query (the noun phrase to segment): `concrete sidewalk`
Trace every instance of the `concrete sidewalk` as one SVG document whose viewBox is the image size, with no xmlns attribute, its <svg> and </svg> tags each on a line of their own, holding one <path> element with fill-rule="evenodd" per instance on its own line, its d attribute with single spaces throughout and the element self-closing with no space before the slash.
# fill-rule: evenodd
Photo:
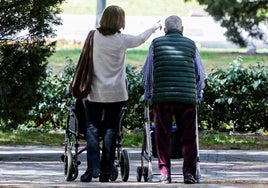
<svg viewBox="0 0 268 188">
<path fill-rule="evenodd" d="M 231 42 L 226 39 L 225 32 L 225 28 L 221 27 L 219 22 L 217 22 L 210 16 L 205 16 L 201 17 L 195 16 L 187 16 L 182 18 L 184 29 L 184 35 L 190 38 L 196 42 L 199 47 L 214 48 L 239 48 L 238 46 Z M 95 29 L 95 15 L 86 15 L 64 14 L 59 15 L 63 21 L 63 25 L 58 26 L 54 29 L 56 29 L 57 39 L 62 39 L 72 41 L 78 41 L 83 42 L 87 35 L 90 30 Z M 126 26 L 122 33 L 132 34 L 134 35 L 139 34 L 145 30 L 149 28 L 158 21 L 160 20 L 163 26 L 166 16 L 126 16 Z M 164 35 L 164 31 L 163 30 L 158 30 L 149 38 L 148 43 L 156 37 Z M 262 41 L 255 41 L 255 45 L 259 48 L 268 48 Z M 268 30 L 265 31 L 268 32 Z"/>
<path fill-rule="evenodd" d="M 79 158 L 82 163 L 79 167 L 79 175 L 76 181 L 72 182 L 65 182 L 63 172 L 63 163 L 59 160 L 64 151 L 64 147 L 30 146 L 0 146 L 0 171 L 1 175 L 0 182 L 0 187 L 12 185 L 14 187 L 69 187 L 117 187 L 138 187 L 142 186 L 147 187 L 159 187 L 164 186 L 158 183 L 158 178 L 157 159 L 153 159 L 153 172 L 157 174 L 155 175 L 152 183 L 144 182 L 137 182 L 136 177 L 136 168 L 141 165 L 140 156 L 141 148 L 125 148 L 128 152 L 130 160 L 130 176 L 127 182 L 120 181 L 120 178 L 115 182 L 104 184 L 94 180 L 90 184 L 86 184 L 79 181 L 81 175 L 84 171 L 86 167 L 86 163 L 85 152 Z M 267 187 L 268 181 L 268 151 L 236 150 L 200 150 L 201 183 L 194 186 L 196 187 Z M 188 186 L 183 184 L 182 175 L 173 175 L 171 187 L 179 187 Z M 172 161 L 172 174 L 181 173 L 182 163 L 182 159 Z M 39 182 L 45 183 L 45 186 Z"/>
<path fill-rule="evenodd" d="M 203 47 L 221 48 L 224 47 L 224 48 L 228 47 L 237 48 L 238 46 L 228 41 L 227 40 L 224 34 L 224 30 L 219 23 L 215 22 L 212 17 L 183 17 L 184 33 L 185 36 L 189 37 Z M 87 35 L 90 30 L 95 29 L 95 15 L 80 15 L 66 14 L 62 14 L 61 17 L 63 21 L 63 25 L 56 27 L 57 31 L 57 38 L 72 41 L 84 41 Z M 167 16 L 126 16 L 126 26 L 122 33 L 132 34 L 134 35 L 139 34 L 145 30 L 149 28 L 158 21 L 160 20 L 163 25 Z M 151 36 L 147 42 L 150 42 L 156 37 L 164 35 L 164 29 L 158 30 Z"/>
</svg>

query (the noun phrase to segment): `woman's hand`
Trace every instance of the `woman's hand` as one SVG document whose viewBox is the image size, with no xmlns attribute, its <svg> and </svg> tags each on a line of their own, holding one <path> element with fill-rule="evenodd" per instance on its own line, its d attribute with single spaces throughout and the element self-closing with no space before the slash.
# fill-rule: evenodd
<svg viewBox="0 0 268 188">
<path fill-rule="evenodd" d="M 160 20 L 155 24 L 153 26 L 154 31 L 157 31 L 155 30 L 160 29 L 161 31 L 162 27 Z"/>
</svg>

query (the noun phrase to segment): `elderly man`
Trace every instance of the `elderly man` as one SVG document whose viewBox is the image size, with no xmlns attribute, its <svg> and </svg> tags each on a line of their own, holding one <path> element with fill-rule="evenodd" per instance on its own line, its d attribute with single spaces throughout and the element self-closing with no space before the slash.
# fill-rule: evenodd
<svg viewBox="0 0 268 188">
<path fill-rule="evenodd" d="M 145 100 L 152 100 L 154 114 L 155 132 L 155 139 L 158 161 L 158 165 L 161 176 L 160 182 L 165 183 L 171 183 L 170 139 L 171 135 L 171 129 L 174 117 L 177 125 L 179 125 L 180 135 L 179 139 L 182 147 L 182 154 L 184 159 L 183 166 L 184 183 L 191 184 L 196 183 L 197 146 L 196 139 L 196 107 L 197 101 L 202 99 L 202 92 L 204 85 L 205 74 L 198 50 L 192 40 L 182 35 L 183 31 L 182 20 L 177 16 L 173 15 L 168 17 L 165 21 L 165 35 L 154 39 L 151 44 L 148 55 L 143 70 L 143 83 L 145 90 Z"/>
</svg>

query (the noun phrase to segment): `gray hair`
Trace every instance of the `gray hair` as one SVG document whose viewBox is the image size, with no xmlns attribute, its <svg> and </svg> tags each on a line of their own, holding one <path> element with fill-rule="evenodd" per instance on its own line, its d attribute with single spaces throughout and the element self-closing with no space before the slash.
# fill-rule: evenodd
<svg viewBox="0 0 268 188">
<path fill-rule="evenodd" d="M 171 15 L 173 16 L 168 16 L 170 17 L 166 18 L 165 23 L 165 27 L 167 31 L 173 29 L 178 29 L 180 32 L 182 28 L 182 22 L 181 18 L 175 15 Z"/>
</svg>

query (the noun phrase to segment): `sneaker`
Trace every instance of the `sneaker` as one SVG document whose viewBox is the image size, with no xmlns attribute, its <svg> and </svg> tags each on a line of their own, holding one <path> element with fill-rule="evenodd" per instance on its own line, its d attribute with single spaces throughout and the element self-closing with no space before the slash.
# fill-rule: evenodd
<svg viewBox="0 0 268 188">
<path fill-rule="evenodd" d="M 171 176 L 169 175 L 161 175 L 160 182 L 163 184 L 170 184 L 171 182 Z"/>
<path fill-rule="evenodd" d="M 196 182 L 196 180 L 193 175 L 189 173 L 185 173 L 184 176 L 184 183 L 187 184 L 195 184 Z"/>
</svg>

